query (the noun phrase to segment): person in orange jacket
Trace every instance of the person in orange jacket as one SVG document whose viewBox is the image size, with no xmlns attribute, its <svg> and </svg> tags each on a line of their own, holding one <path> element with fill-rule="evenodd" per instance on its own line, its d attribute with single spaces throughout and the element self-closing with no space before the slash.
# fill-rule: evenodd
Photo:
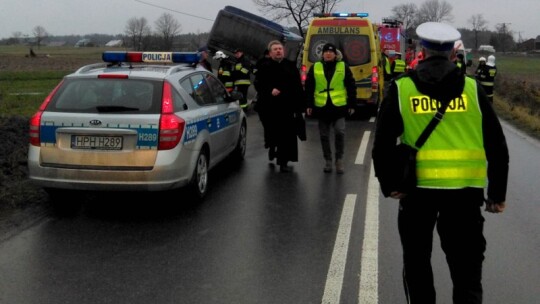
<svg viewBox="0 0 540 304">
<path fill-rule="evenodd" d="M 408 68 L 411 69 L 415 69 L 419 62 L 420 61 L 424 59 L 422 51 L 418 52 L 417 56 L 410 64 Z"/>
</svg>

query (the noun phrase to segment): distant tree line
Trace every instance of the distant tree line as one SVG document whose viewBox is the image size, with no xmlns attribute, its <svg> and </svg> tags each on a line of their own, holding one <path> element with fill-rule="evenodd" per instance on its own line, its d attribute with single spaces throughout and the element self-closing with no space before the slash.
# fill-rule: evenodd
<svg viewBox="0 0 540 304">
<path fill-rule="evenodd" d="M 77 35 L 67 36 L 51 36 L 44 27 L 38 25 L 33 30 L 32 36 L 24 35 L 20 32 L 13 33 L 11 38 L 0 40 L 0 44 L 15 44 L 24 43 L 40 47 L 43 43 L 64 39 L 67 44 L 73 44 L 82 38 L 90 39 L 95 46 L 103 45 L 113 39 L 121 39 L 125 48 L 139 51 L 156 50 L 177 50 L 181 51 L 196 50 L 207 42 L 209 33 L 199 33 L 181 34 L 181 25 L 170 13 L 164 13 L 154 22 L 153 27 L 145 17 L 133 17 L 127 20 L 123 34 L 112 35 L 94 34 L 81 36 Z M 271 18 L 275 21 L 286 21 L 297 26 L 290 29 L 303 37 L 314 13 L 332 12 L 334 7 L 343 0 L 325 0 L 321 1 L 303 0 L 251 0 L 259 7 L 261 12 L 269 13 Z M 405 38 L 416 39 L 415 28 L 423 22 L 431 21 L 452 23 L 453 19 L 452 11 L 454 7 L 445 0 L 427 0 L 417 6 L 413 3 L 405 3 L 392 7 L 388 17 L 398 20 L 403 24 Z M 468 21 L 472 28 L 459 28 L 464 43 L 467 48 L 478 49 L 479 45 L 488 44 L 493 46 L 498 51 L 515 51 L 521 38 L 516 43 L 513 32 L 510 28 L 508 23 L 499 23 L 494 26 L 494 30 L 488 30 L 488 23 L 481 14 L 473 14 Z"/>
<path fill-rule="evenodd" d="M 196 50 L 205 44 L 208 38 L 209 33 L 198 33 L 180 34 L 181 30 L 181 25 L 170 13 L 164 13 L 155 21 L 153 30 L 146 17 L 132 17 L 126 22 L 124 33 L 115 35 L 98 34 L 55 36 L 49 34 L 45 28 L 41 26 L 36 26 L 33 31 L 32 35 L 25 35 L 21 32 L 14 32 L 10 38 L 0 40 L 0 44 L 7 45 L 23 44 L 27 45 L 40 47 L 43 45 L 58 42 L 62 42 L 68 45 L 74 45 L 83 38 L 92 41 L 84 46 L 88 47 L 97 46 L 103 46 L 108 42 L 112 40 L 123 40 L 123 48 L 139 51 L 150 51 L 154 50 L 163 51 L 191 51 Z"/>
<path fill-rule="evenodd" d="M 333 12 L 335 6 L 343 0 L 324 0 L 320 1 L 304 0 L 252 0 L 252 2 L 258 6 L 261 13 L 267 14 L 275 21 L 286 21 L 291 24 L 296 24 L 296 33 L 304 37 L 314 13 L 324 13 Z M 391 13 L 386 17 L 398 20 L 403 24 L 405 38 L 416 39 L 415 29 L 419 24 L 430 21 L 452 23 L 453 19 L 452 12 L 453 8 L 451 4 L 444 0 L 427 0 L 419 5 L 412 3 L 406 3 L 395 6 L 391 8 Z M 468 21 L 472 28 L 461 28 L 457 29 L 461 32 L 463 42 L 467 48 L 478 49 L 478 45 L 487 44 L 492 45 L 499 51 L 503 52 L 516 50 L 516 41 L 514 40 L 513 33 L 509 27 L 509 23 L 500 23 L 495 25 L 494 30 L 488 30 L 488 23 L 481 14 L 473 14 Z M 521 37 L 517 42 L 520 43 Z"/>
</svg>

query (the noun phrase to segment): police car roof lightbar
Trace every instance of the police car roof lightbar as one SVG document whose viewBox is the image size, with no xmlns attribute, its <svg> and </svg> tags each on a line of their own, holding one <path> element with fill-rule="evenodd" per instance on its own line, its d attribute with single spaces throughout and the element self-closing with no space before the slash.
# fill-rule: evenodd
<svg viewBox="0 0 540 304">
<path fill-rule="evenodd" d="M 316 13 L 315 12 L 314 17 L 367 17 L 370 15 L 367 13 L 341 13 L 338 12 L 334 13 Z"/>
<path fill-rule="evenodd" d="M 200 61 L 200 54 L 197 52 L 134 52 L 112 51 L 107 51 L 102 53 L 102 59 L 104 62 L 115 63 L 123 62 L 140 63 L 181 63 L 194 64 Z"/>
</svg>

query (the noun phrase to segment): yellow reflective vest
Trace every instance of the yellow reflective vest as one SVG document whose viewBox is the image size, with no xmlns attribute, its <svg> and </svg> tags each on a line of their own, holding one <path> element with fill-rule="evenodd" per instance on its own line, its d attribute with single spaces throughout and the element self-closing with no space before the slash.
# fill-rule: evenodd
<svg viewBox="0 0 540 304">
<path fill-rule="evenodd" d="M 394 62 L 394 69 L 393 71 L 394 75 L 404 73 L 406 69 L 406 64 L 404 60 L 400 59 L 395 59 Z"/>
<path fill-rule="evenodd" d="M 476 80 L 466 77 L 465 87 L 461 96 L 451 101 L 442 120 L 431 134 L 424 145 L 419 150 L 417 156 L 417 186 L 421 188 L 458 189 L 468 187 L 484 188 L 487 183 L 487 162 L 483 143 L 482 116 L 477 98 Z M 410 77 L 405 77 L 397 80 L 400 110 L 404 125 L 404 132 L 401 137 L 402 142 L 414 146 L 416 141 L 436 112 L 440 102 L 418 91 Z"/>
<path fill-rule="evenodd" d="M 324 69 L 323 64 L 319 61 L 314 64 L 315 92 L 314 91 L 315 107 L 322 107 L 326 105 L 328 96 L 330 96 L 332 103 L 336 106 L 345 106 L 347 102 L 347 93 L 344 82 L 345 76 L 345 63 L 339 60 L 336 64 L 335 71 L 329 84 L 324 74 Z"/>
</svg>

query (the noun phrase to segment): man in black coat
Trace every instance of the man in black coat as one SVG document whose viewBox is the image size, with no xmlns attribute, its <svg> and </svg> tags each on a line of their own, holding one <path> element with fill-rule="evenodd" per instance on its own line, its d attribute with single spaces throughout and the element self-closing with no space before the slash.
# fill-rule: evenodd
<svg viewBox="0 0 540 304">
<path fill-rule="evenodd" d="M 289 172 L 293 170 L 288 164 L 288 162 L 298 162 L 297 131 L 296 122 L 302 115 L 305 110 L 302 85 L 300 75 L 295 63 L 285 58 L 283 44 L 277 40 L 270 42 L 268 47 L 271 60 L 264 61 L 258 69 L 256 75 L 255 86 L 258 93 L 258 112 L 263 114 L 266 120 L 264 125 L 270 161 L 277 157 L 277 163 L 280 167 L 280 172 Z"/>
</svg>

